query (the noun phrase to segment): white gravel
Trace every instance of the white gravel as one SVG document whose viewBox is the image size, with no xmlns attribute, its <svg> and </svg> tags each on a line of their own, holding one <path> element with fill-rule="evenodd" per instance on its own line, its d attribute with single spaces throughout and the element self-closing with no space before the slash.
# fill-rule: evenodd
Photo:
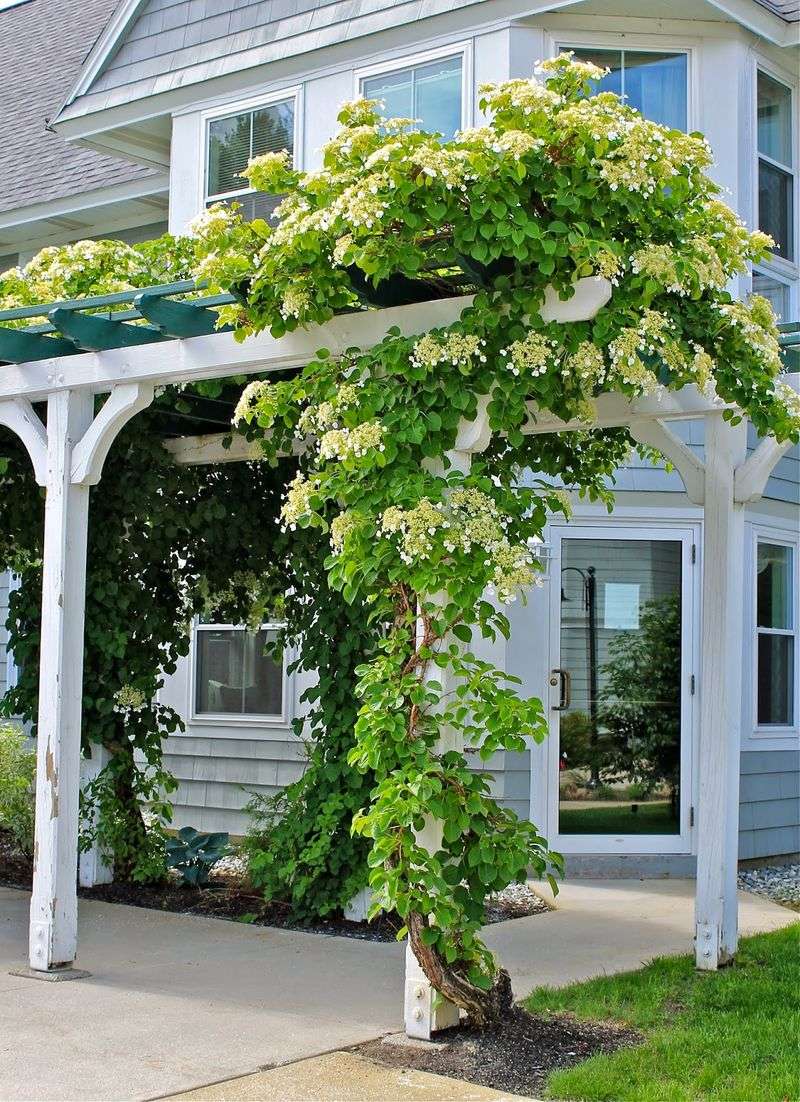
<svg viewBox="0 0 800 1102">
<path fill-rule="evenodd" d="M 211 872 L 211 876 L 218 875 L 244 877 L 247 870 L 247 860 L 244 854 L 237 852 L 222 858 L 215 863 Z"/>
<path fill-rule="evenodd" d="M 738 884 L 741 889 L 768 897 L 778 903 L 800 905 L 800 863 L 785 865 L 766 865 L 739 871 Z"/>
</svg>

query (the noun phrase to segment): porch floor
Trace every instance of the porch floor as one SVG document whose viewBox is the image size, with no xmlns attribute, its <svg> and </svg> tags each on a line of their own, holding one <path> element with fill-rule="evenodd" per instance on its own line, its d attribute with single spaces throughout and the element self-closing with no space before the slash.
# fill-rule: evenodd
<svg viewBox="0 0 800 1102">
<path fill-rule="evenodd" d="M 78 966 L 91 971 L 89 979 L 53 984 L 8 975 L 26 960 L 29 895 L 0 887 L 0 1000 L 3 1006 L 3 1027 L 0 1031 L 0 1097 L 18 1100 L 147 1100 L 359 1043 L 402 1028 L 403 948 L 399 945 L 328 937 L 86 901 L 80 903 Z M 654 956 L 690 951 L 693 928 L 694 882 L 683 880 L 581 880 L 563 884 L 555 912 L 489 927 L 485 938 L 511 972 L 518 997 L 538 984 L 563 984 L 600 974 L 632 969 Z M 782 927 L 798 916 L 764 899 L 740 892 L 740 925 L 743 934 Z"/>
</svg>

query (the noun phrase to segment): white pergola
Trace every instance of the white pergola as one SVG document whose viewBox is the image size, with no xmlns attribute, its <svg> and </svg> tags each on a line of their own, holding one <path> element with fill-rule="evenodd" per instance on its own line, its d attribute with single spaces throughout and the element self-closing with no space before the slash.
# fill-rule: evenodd
<svg viewBox="0 0 800 1102">
<path fill-rule="evenodd" d="M 13 363 L 0 368 L 0 423 L 17 434 L 28 451 L 38 483 L 46 489 L 37 754 L 36 829 L 28 975 L 44 979 L 82 975 L 73 968 L 77 947 L 76 877 L 81 746 L 80 738 L 89 488 L 99 482 L 108 450 L 124 424 L 152 402 L 155 386 L 303 367 L 322 346 L 335 355 L 354 347 L 371 348 L 395 325 L 408 337 L 454 322 L 472 299 L 463 297 L 339 316 L 324 324 L 275 338 L 263 333 L 240 344 L 224 332 Z M 597 426 L 627 426 L 635 439 L 659 449 L 681 473 L 690 501 L 703 507 L 701 702 L 695 947 L 698 968 L 713 970 L 732 959 L 737 948 L 737 860 L 743 620 L 743 568 L 744 506 L 760 498 L 770 472 L 788 447 L 768 437 L 748 458 L 745 421 L 734 427 L 724 420 L 724 405 L 690 388 L 631 400 L 614 393 L 597 400 Z M 452 1019 L 410 956 L 407 964 L 406 1026 L 409 1033 L 426 1037 Z M 241 439 L 224 449 L 221 435 L 171 440 L 165 445 L 179 464 L 226 462 L 256 457 L 258 450 Z M 543 311 L 548 320 L 567 321 L 591 318 L 610 296 L 610 286 L 601 279 L 580 280 L 576 295 L 566 303 L 549 294 Z M 476 421 L 463 423 L 451 458 L 462 470 L 491 440 L 483 406 Z M 705 419 L 705 461 L 701 461 L 670 429 L 669 422 L 697 418 Z M 527 433 L 585 430 L 586 423 L 563 422 L 531 406 Z M 47 402 L 46 426 L 32 405 Z M 95 416 L 96 395 L 108 396 Z"/>
</svg>

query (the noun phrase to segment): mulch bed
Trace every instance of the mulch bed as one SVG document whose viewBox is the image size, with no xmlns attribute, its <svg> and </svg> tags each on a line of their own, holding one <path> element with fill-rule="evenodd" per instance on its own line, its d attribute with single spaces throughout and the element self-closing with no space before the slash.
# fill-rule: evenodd
<svg viewBox="0 0 800 1102">
<path fill-rule="evenodd" d="M 268 903 L 239 876 L 215 876 L 208 888 L 187 888 L 172 880 L 163 885 L 151 886 L 122 882 L 79 890 L 78 895 L 84 899 L 129 905 L 175 913 L 204 916 L 262 926 L 275 927 L 380 942 L 393 942 L 402 923 L 395 915 L 382 915 L 370 922 L 350 922 L 341 917 L 321 919 L 309 924 L 301 924 L 292 918 L 290 905 L 277 901 Z M 16 851 L 7 835 L 0 831 L 0 885 L 30 889 L 32 876 L 31 863 Z M 542 901 L 525 902 L 513 899 L 489 909 L 486 920 L 490 923 L 547 912 L 549 907 Z"/>
<path fill-rule="evenodd" d="M 355 1047 L 351 1050 L 383 1065 L 420 1070 L 464 1080 L 471 1083 L 535 1098 L 542 1096 L 549 1073 L 579 1063 L 597 1053 L 609 1053 L 641 1043 L 643 1038 L 637 1031 L 610 1023 L 581 1021 L 569 1014 L 535 1016 L 516 1006 L 509 1017 L 496 1027 L 481 1031 L 464 1026 L 438 1034 L 434 1043 L 408 1042 L 400 1034 Z"/>
</svg>

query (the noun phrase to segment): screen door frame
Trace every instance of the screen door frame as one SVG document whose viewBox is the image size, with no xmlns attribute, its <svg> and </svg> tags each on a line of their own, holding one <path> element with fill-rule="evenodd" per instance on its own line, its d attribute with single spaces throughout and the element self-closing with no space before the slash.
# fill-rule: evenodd
<svg viewBox="0 0 800 1102">
<path fill-rule="evenodd" d="M 543 702 L 549 718 L 549 732 L 545 750 L 547 777 L 546 835 L 552 848 L 563 853 L 620 854 L 689 854 L 692 850 L 694 792 L 693 785 L 695 746 L 695 704 L 696 700 L 695 651 L 696 639 L 695 610 L 697 606 L 697 555 L 698 537 L 697 528 L 647 525 L 601 526 L 573 523 L 568 526 L 552 526 L 550 530 L 552 553 L 550 575 L 550 660 Z M 571 539 L 593 541 L 665 541 L 681 544 L 681 669 L 680 832 L 673 834 L 560 834 L 559 829 L 559 735 L 560 713 L 558 709 L 560 686 L 551 685 L 550 672 L 561 668 L 561 592 L 562 542 Z"/>
</svg>

